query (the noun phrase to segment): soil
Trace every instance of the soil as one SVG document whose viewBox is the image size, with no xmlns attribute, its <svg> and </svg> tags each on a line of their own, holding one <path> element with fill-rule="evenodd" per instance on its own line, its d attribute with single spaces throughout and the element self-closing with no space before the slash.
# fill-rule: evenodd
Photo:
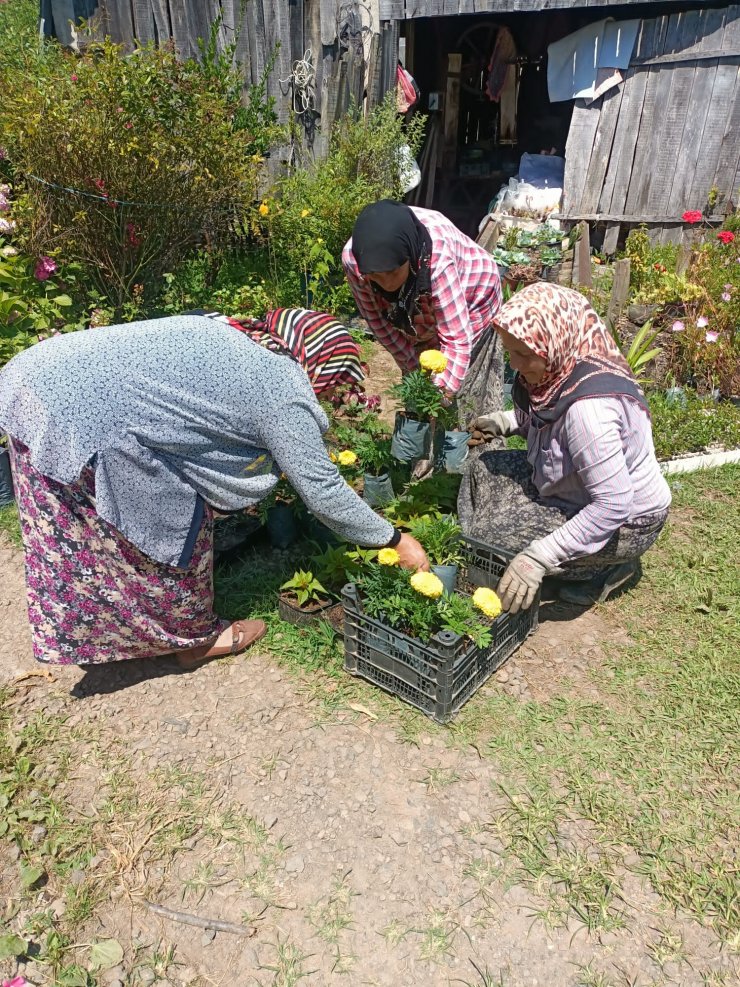
<svg viewBox="0 0 740 987">
<path fill-rule="evenodd" d="M 99 812 L 107 770 L 118 763 L 137 796 L 136 805 L 113 813 L 103 830 L 107 843 L 75 878 L 83 881 L 111 867 L 119 873 L 107 897 L 75 934 L 77 943 L 116 938 L 125 950 L 121 964 L 100 978 L 109 987 L 154 983 L 164 987 L 223 985 L 380 985 L 384 987 L 441 987 L 458 983 L 484 987 L 472 964 L 506 987 L 576 987 L 587 964 L 610 975 L 602 983 L 705 985 L 703 974 L 725 964 L 710 930 L 668 913 L 643 881 L 628 874 L 624 929 L 596 938 L 577 925 L 551 931 L 536 915 L 543 903 L 517 882 L 490 823 L 497 813 L 497 765 L 424 719 L 413 744 L 405 742 L 397 717 L 384 718 L 373 711 L 374 690 L 368 686 L 363 703 L 331 702 L 336 682 L 299 677 L 257 650 L 181 674 L 166 660 L 138 661 L 89 668 L 39 666 L 33 662 L 25 613 L 22 553 L 0 540 L 0 685 L 16 683 L 8 708 L 23 723 L 40 714 L 65 717 L 65 731 L 75 731 L 76 765 L 63 791 L 82 819 Z M 588 701 L 598 696 L 588 673 L 604 659 L 604 642 L 629 640 L 602 612 L 577 613 L 559 604 L 545 604 L 540 628 L 484 688 L 539 702 L 566 692 Z M 170 858 L 155 854 L 153 839 L 143 851 L 152 822 L 126 819 L 154 798 L 164 820 L 175 818 L 192 776 L 203 777 L 207 789 L 194 831 L 175 837 Z M 257 927 L 251 938 L 194 928 L 154 915 L 145 901 L 188 913 Z M 217 811 L 232 825 L 262 823 L 265 840 L 236 854 L 209 836 Z M 666 922 L 682 938 L 690 964 L 657 966 L 648 948 Z M 18 861 L 14 848 L 0 843 L 0 887 L 18 888 Z M 33 908 L 63 915 L 66 904 L 40 888 Z M 32 960 L 20 969 L 32 985 L 52 983 Z M 483 886 L 471 875 L 482 866 L 488 875 Z M 13 921 L 19 924 L 31 914 L 26 905 Z M 431 783 L 432 776 L 451 779 L 443 788 Z M 16 971 L 0 962 L 0 978 Z M 162 771 L 179 782 L 162 785 Z M 161 959 L 170 947 L 175 951 L 169 964 Z"/>
</svg>

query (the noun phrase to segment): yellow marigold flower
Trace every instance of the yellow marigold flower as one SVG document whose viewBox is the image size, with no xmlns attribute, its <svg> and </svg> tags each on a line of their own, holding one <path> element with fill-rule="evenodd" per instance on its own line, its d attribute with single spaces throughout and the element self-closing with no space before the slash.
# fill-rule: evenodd
<svg viewBox="0 0 740 987">
<path fill-rule="evenodd" d="M 442 595 L 444 588 L 443 584 L 437 576 L 429 572 L 416 572 L 411 576 L 410 583 L 413 589 L 421 594 L 430 598 L 437 598 Z"/>
<path fill-rule="evenodd" d="M 421 352 L 419 359 L 421 367 L 428 372 L 436 374 L 442 373 L 445 369 L 448 361 L 446 356 L 438 350 L 430 349 Z"/>
<path fill-rule="evenodd" d="M 379 564 L 387 566 L 397 566 L 400 562 L 400 555 L 394 548 L 383 548 L 378 553 L 377 559 Z"/>
<path fill-rule="evenodd" d="M 270 210 L 267 204 L 263 202 L 259 207 L 259 214 L 264 217 L 269 215 Z"/>
<path fill-rule="evenodd" d="M 337 457 L 335 453 L 330 451 L 329 456 L 330 460 L 335 463 L 337 462 Z"/>
<path fill-rule="evenodd" d="M 311 212 L 311 210 L 307 209 L 303 209 L 301 213 L 301 218 L 305 218 L 309 216 Z"/>
<path fill-rule="evenodd" d="M 338 453 L 337 460 L 341 466 L 353 466 L 357 461 L 357 456 L 352 450 L 344 450 Z"/>
<path fill-rule="evenodd" d="M 496 618 L 501 614 L 502 610 L 501 602 L 498 596 L 493 590 L 483 587 L 479 587 L 474 593 L 472 598 L 474 605 L 478 607 L 484 614 L 490 618 Z"/>
</svg>

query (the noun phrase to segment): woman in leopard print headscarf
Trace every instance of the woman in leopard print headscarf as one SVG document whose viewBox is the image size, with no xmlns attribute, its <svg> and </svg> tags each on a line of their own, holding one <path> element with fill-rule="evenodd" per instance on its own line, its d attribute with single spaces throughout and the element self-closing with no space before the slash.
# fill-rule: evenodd
<svg viewBox="0 0 740 987">
<path fill-rule="evenodd" d="M 484 452 L 471 462 L 458 506 L 465 533 L 506 550 L 514 556 L 499 586 L 502 602 L 513 612 L 532 605 L 545 575 L 553 574 L 567 581 L 560 589 L 560 598 L 583 605 L 602 599 L 637 573 L 637 560 L 657 538 L 667 516 L 671 496 L 654 454 L 648 406 L 645 396 L 607 328 L 584 296 L 573 290 L 549 283 L 536 283 L 520 291 L 498 311 L 494 323 L 516 375 L 513 387 L 514 410 L 481 415 L 474 424 L 473 445 L 516 434 L 527 438 L 527 451 Z"/>
</svg>

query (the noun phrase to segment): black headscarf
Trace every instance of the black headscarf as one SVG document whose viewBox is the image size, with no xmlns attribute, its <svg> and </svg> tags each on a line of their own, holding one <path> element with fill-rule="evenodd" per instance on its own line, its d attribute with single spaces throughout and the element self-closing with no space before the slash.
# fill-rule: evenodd
<svg viewBox="0 0 740 987">
<path fill-rule="evenodd" d="M 407 332 L 413 331 L 412 321 L 418 296 L 431 292 L 431 265 L 432 241 L 429 232 L 407 205 L 391 200 L 381 200 L 364 208 L 356 221 L 352 236 L 352 251 L 361 274 L 382 273 L 396 269 L 408 261 L 410 266 L 409 275 L 404 285 L 396 292 L 387 292 L 371 281 L 374 291 L 393 303 L 388 315 L 392 324 Z"/>
</svg>

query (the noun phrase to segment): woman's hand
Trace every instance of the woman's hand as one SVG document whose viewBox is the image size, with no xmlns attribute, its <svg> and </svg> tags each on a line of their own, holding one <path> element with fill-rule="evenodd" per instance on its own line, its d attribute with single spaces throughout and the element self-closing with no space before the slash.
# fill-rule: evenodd
<svg viewBox="0 0 740 987">
<path fill-rule="evenodd" d="M 468 444 L 471 448 L 499 437 L 507 437 L 513 433 L 513 429 L 509 414 L 504 411 L 491 411 L 474 419 L 470 425 L 471 437 Z"/>
<path fill-rule="evenodd" d="M 400 563 L 403 568 L 415 570 L 430 571 L 430 565 L 426 554 L 422 546 L 418 541 L 408 534 L 402 533 L 399 543 L 394 547 L 400 558 Z"/>
</svg>

